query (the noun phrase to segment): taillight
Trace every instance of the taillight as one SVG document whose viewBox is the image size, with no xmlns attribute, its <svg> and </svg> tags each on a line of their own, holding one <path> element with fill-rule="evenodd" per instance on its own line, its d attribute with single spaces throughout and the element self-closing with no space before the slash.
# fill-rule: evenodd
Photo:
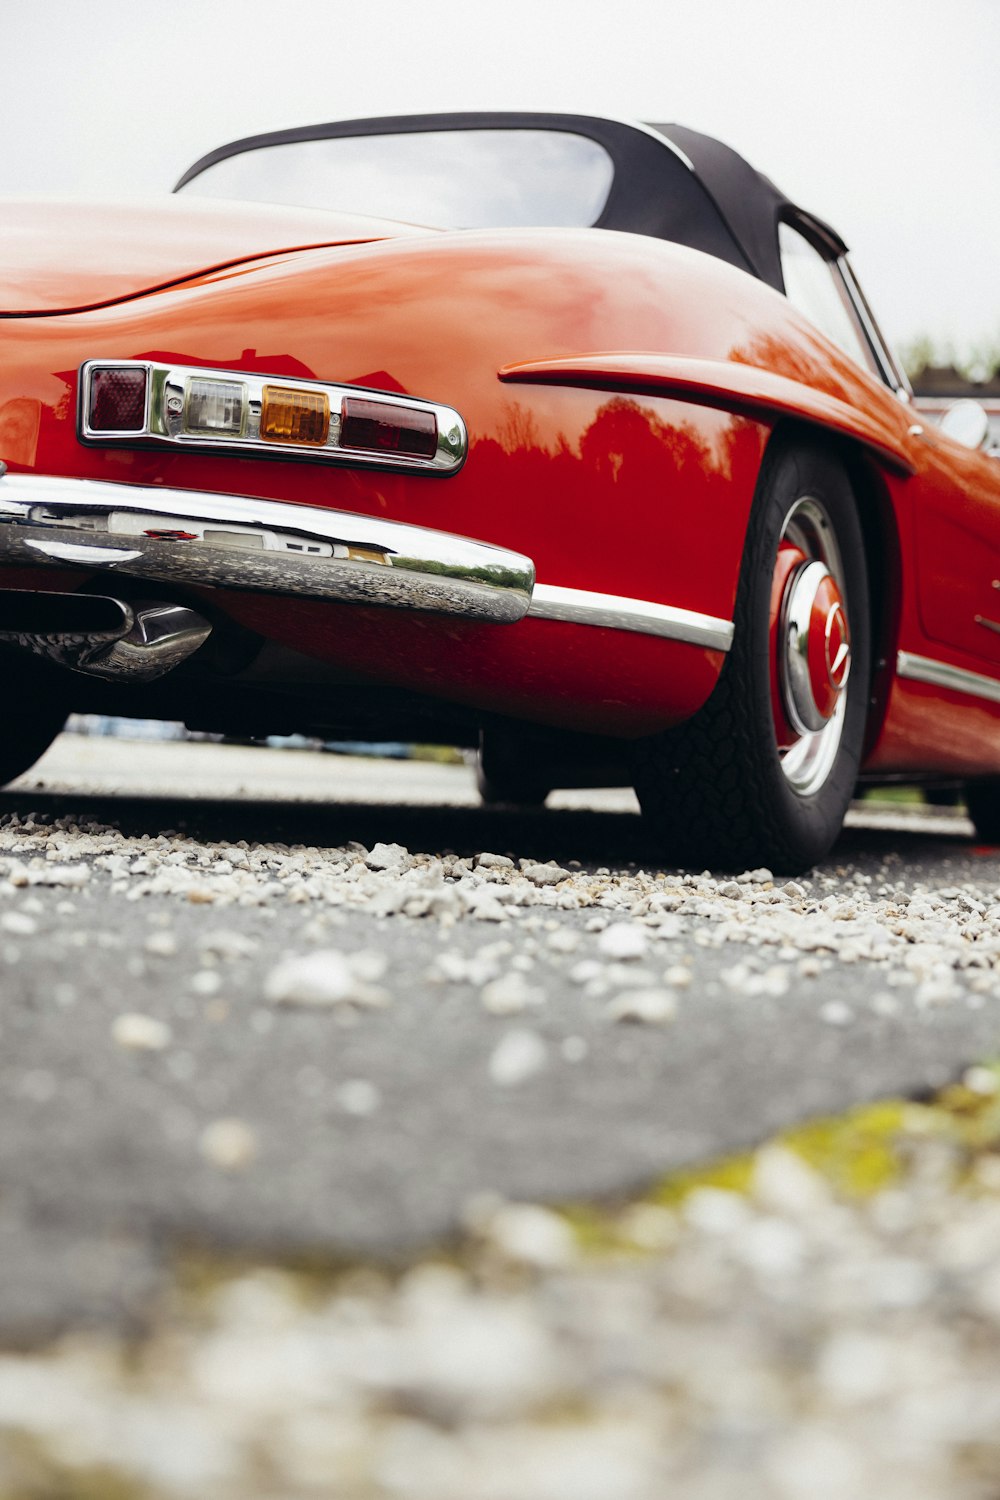
<svg viewBox="0 0 1000 1500">
<path fill-rule="evenodd" d="M 434 412 L 351 396 L 343 400 L 340 440 L 341 447 L 375 453 L 394 453 L 416 457 L 433 458 L 437 449 L 437 422 Z"/>
<path fill-rule="evenodd" d="M 239 436 L 243 431 L 245 419 L 246 389 L 241 382 L 199 378 L 192 378 L 187 384 L 184 406 L 184 431 L 195 434 Z"/>
<path fill-rule="evenodd" d="M 101 432 L 141 432 L 145 424 L 147 376 L 146 368 L 106 366 L 95 370 L 91 378 L 88 419 L 91 429 Z"/>
<path fill-rule="evenodd" d="M 266 440 L 306 445 L 323 445 L 327 441 L 330 423 L 330 404 L 326 393 L 264 385 L 260 424 L 260 437 Z"/>
<path fill-rule="evenodd" d="M 89 361 L 81 367 L 80 436 L 86 442 L 164 444 L 212 451 L 305 458 L 357 467 L 365 465 L 442 475 L 456 472 L 465 460 L 469 438 L 462 418 L 454 409 L 412 396 L 309 380 L 274 379 L 248 372 L 138 361 Z"/>
</svg>

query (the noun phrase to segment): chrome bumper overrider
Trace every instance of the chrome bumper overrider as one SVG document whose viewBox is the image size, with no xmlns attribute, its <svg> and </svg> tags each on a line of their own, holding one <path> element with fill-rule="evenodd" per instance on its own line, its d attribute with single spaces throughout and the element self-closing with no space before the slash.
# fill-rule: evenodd
<svg viewBox="0 0 1000 1500">
<path fill-rule="evenodd" d="M 206 586 L 445 613 L 493 623 L 514 623 L 528 613 L 534 580 L 534 563 L 521 554 L 450 534 L 364 516 L 253 498 L 93 481 L 10 474 L 0 476 L 0 563 L 64 565 L 111 572 L 158 582 Z"/>
</svg>

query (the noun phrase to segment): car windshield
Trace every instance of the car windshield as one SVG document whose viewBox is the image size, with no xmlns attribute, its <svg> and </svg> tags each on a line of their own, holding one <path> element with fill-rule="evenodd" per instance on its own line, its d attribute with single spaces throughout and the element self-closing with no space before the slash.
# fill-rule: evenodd
<svg viewBox="0 0 1000 1500">
<path fill-rule="evenodd" d="M 547 226 L 590 226 L 601 216 L 614 178 L 612 158 L 601 144 L 574 132 L 539 129 L 470 129 L 316 138 L 254 147 L 214 162 L 183 186 L 183 191 L 212 197 L 341 210 L 444 228 Z"/>
</svg>

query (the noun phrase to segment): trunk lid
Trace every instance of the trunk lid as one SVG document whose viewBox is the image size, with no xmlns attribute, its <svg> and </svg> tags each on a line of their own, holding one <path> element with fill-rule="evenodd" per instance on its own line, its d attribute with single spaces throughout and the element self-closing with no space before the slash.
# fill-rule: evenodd
<svg viewBox="0 0 1000 1500">
<path fill-rule="evenodd" d="M 298 250 L 366 242 L 435 231 L 346 213 L 223 201 L 167 198 L 102 204 L 44 201 L 7 202 L 0 217 L 0 316 L 49 315 L 87 310 L 136 297 L 226 266 Z"/>
</svg>

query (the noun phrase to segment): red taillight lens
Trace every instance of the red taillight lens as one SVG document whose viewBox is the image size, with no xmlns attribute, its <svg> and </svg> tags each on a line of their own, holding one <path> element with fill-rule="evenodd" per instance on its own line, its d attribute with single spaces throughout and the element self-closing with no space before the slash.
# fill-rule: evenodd
<svg viewBox="0 0 1000 1500">
<path fill-rule="evenodd" d="M 343 400 L 340 448 L 397 454 L 433 459 L 437 450 L 437 421 L 433 412 L 363 398 L 347 397 Z"/>
<path fill-rule="evenodd" d="M 143 369 L 110 367 L 92 371 L 90 383 L 89 425 L 92 430 L 114 432 L 142 431 L 145 422 L 147 372 Z"/>
</svg>

